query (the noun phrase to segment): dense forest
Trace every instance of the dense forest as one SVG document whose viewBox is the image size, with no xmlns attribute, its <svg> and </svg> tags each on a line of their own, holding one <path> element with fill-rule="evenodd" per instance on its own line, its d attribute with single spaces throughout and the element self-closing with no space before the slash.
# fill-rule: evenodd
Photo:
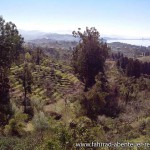
<svg viewBox="0 0 150 150">
<path fill-rule="evenodd" d="M 118 145 L 118 147 L 107 145 L 110 143 L 150 143 L 150 62 L 135 58 L 128 57 L 121 53 L 114 53 L 105 41 L 101 39 L 100 34 L 94 27 L 90 28 L 87 27 L 83 33 L 79 27 L 78 31 L 73 31 L 72 35 L 76 38 L 80 39 L 78 43 L 73 43 L 75 46 L 68 49 L 58 47 L 56 48 L 40 44 L 25 43 L 23 38 L 19 33 L 15 24 L 11 22 L 7 22 L 0 16 L 0 150 L 74 150 L 78 149 L 87 150 L 109 150 L 136 149 L 141 150 L 147 148 L 148 150 L 148 145 L 140 145 L 139 147 L 127 146 L 125 147 Z M 97 142 L 101 143 L 105 143 L 105 146 L 98 146 Z M 144 57 L 149 57 L 148 51 Z"/>
</svg>

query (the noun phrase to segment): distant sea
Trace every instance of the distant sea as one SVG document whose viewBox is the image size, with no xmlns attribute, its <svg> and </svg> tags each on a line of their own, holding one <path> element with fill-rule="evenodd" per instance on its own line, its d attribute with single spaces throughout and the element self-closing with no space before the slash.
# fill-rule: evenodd
<svg viewBox="0 0 150 150">
<path fill-rule="evenodd" d="M 107 43 L 118 42 L 125 43 L 133 45 L 142 46 L 146 46 L 146 47 L 150 46 L 150 40 L 107 40 Z"/>
</svg>

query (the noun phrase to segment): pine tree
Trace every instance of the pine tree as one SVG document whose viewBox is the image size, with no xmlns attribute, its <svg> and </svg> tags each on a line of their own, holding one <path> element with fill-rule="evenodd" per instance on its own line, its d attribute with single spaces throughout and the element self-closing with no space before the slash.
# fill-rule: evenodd
<svg viewBox="0 0 150 150">
<path fill-rule="evenodd" d="M 22 49 L 23 38 L 20 36 L 16 26 L 11 22 L 5 22 L 5 21 L 1 16 L 0 19 L 0 125 L 6 125 L 11 115 L 11 110 L 9 94 L 9 88 L 10 88 L 9 84 L 9 80 L 8 76 L 9 74 L 9 70 L 11 66 L 12 62 L 14 62 L 18 57 Z"/>
<path fill-rule="evenodd" d="M 86 91 L 95 84 L 95 76 L 100 72 L 104 72 L 104 65 L 106 58 L 108 55 L 108 51 L 109 49 L 106 43 L 105 43 L 101 40 L 100 39 L 100 35 L 98 31 L 93 27 L 91 29 L 87 28 L 85 29 L 87 30 L 82 33 L 79 28 L 79 31 L 77 32 L 73 31 L 73 36 L 81 38 L 79 43 L 75 48 L 73 52 L 73 54 L 72 63 L 75 74 L 77 74 L 78 78 L 84 83 L 85 83 L 85 91 Z"/>
<path fill-rule="evenodd" d="M 28 98 L 27 94 L 31 94 L 32 90 L 31 91 L 31 86 L 33 82 L 32 76 L 31 72 L 27 63 L 25 63 L 22 74 L 19 76 L 22 81 L 22 83 L 24 90 L 24 99 L 23 103 L 24 107 L 24 113 L 26 113 L 32 116 L 33 115 L 32 112 L 33 114 L 32 110 L 29 98 Z"/>
</svg>

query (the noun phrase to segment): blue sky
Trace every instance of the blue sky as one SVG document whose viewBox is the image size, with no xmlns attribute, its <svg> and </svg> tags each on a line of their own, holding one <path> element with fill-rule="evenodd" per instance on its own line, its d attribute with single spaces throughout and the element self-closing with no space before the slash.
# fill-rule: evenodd
<svg viewBox="0 0 150 150">
<path fill-rule="evenodd" d="M 95 26 L 102 35 L 116 35 L 130 37 L 150 37 L 150 0 L 1 0 L 0 5 L 0 13 L 6 21 L 12 21 L 17 25 L 18 29 L 31 30 L 38 30 L 48 32 L 71 33 L 72 30 L 77 30 L 78 27 L 85 29 L 86 26 L 91 27 Z"/>
</svg>

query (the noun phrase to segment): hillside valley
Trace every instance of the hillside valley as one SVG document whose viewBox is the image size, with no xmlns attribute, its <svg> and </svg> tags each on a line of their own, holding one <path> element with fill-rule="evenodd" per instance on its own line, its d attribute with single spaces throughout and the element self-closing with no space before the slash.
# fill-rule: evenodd
<svg viewBox="0 0 150 150">
<path fill-rule="evenodd" d="M 43 38 L 43 33 L 35 32 L 38 35 L 36 39 L 31 39 L 27 43 L 19 33 L 16 26 L 11 22 L 6 22 L 1 16 L 0 18 L 0 73 L 0 150 L 92 150 L 123 150 L 124 148 L 127 150 L 135 149 L 140 150 L 149 149 L 150 137 L 150 51 L 149 47 L 137 46 L 118 42 L 108 43 L 104 40 L 100 39 L 100 34 L 95 27 L 87 28 L 83 32 L 79 29 L 73 32 L 71 37 L 67 35 L 61 36 L 57 34 L 47 36 Z M 133 143 L 132 147 L 127 145 L 122 147 L 122 143 Z M 106 146 L 102 146 L 96 143 L 102 143 Z M 145 143 L 138 146 L 137 143 Z M 75 37 L 78 40 L 72 41 Z M 95 142 L 95 147 L 91 144 Z"/>
</svg>

